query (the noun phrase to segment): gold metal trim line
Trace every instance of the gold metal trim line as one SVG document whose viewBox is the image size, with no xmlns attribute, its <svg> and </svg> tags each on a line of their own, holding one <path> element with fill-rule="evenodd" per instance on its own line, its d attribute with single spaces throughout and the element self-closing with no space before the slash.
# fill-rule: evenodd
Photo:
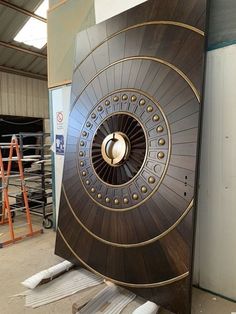
<svg viewBox="0 0 236 314">
<path fill-rule="evenodd" d="M 195 27 L 188 24 L 175 21 L 170 21 L 172 20 L 166 21 L 167 20 L 164 20 L 160 21 L 153 21 L 145 22 L 133 25 L 123 29 L 109 36 L 104 40 L 99 43 L 96 47 L 92 49 L 90 53 L 84 58 L 74 70 L 74 73 L 86 59 L 98 48 L 106 42 L 118 35 L 123 33 L 124 32 L 135 29 L 140 27 L 154 25 L 164 25 L 181 27 L 194 32 L 202 36 L 205 36 L 205 33 L 201 30 Z"/>
<path fill-rule="evenodd" d="M 184 212 L 173 225 L 166 230 L 164 232 L 153 238 L 142 242 L 136 243 L 131 243 L 127 244 L 112 242 L 105 240 L 102 238 L 96 235 L 87 228 L 76 215 L 68 199 L 65 190 L 64 185 L 62 185 L 62 190 L 66 200 L 68 206 L 73 216 L 83 229 L 93 237 L 99 241 L 105 244 L 116 247 L 131 248 L 145 246 L 157 241 L 164 237 L 177 227 L 179 224 L 186 216 L 189 212 L 193 206 L 193 204 L 194 200 L 192 198 L 192 200 Z"/>
<path fill-rule="evenodd" d="M 81 259 L 75 252 L 71 247 L 69 243 L 68 243 L 59 227 L 58 227 L 57 231 L 68 248 L 75 257 L 79 260 L 81 264 L 89 270 L 97 275 L 101 276 L 103 278 L 121 286 L 132 288 L 152 288 L 159 287 L 171 284 L 181 280 L 189 276 L 189 271 L 188 271 L 183 274 L 167 280 L 159 282 L 146 284 L 137 284 L 129 283 L 113 279 L 109 277 L 103 275 L 94 269 Z"/>
<path fill-rule="evenodd" d="M 200 95 L 197 90 L 196 88 L 189 78 L 178 68 L 174 65 L 162 59 L 156 58 L 157 57 L 145 56 L 131 56 L 116 61 L 112 63 L 111 63 L 96 73 L 96 75 L 92 77 L 86 85 L 82 90 L 81 92 L 76 98 L 73 104 L 73 107 L 82 94 L 86 89 L 93 81 L 95 78 L 105 71 L 111 67 L 116 65 L 120 63 L 132 60 L 145 60 L 152 61 L 163 64 L 170 68 L 180 75 L 187 83 L 190 87 L 194 93 L 199 103 L 200 103 Z"/>
</svg>

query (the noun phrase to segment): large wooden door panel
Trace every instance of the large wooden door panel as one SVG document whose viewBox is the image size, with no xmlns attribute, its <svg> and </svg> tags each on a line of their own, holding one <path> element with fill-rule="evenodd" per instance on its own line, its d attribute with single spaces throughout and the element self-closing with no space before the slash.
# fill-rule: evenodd
<svg viewBox="0 0 236 314">
<path fill-rule="evenodd" d="M 176 313 L 190 313 L 190 291 L 194 218 L 195 185 L 196 177 L 197 154 L 204 61 L 205 1 L 194 0 L 170 1 L 150 0 L 136 7 L 78 34 L 71 98 L 72 109 L 70 114 L 56 246 L 56 253 L 97 273 L 108 279 L 160 304 Z"/>
</svg>

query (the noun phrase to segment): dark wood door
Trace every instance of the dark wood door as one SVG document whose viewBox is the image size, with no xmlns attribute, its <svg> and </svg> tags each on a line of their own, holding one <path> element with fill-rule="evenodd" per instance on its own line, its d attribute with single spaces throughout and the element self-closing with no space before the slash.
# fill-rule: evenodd
<svg viewBox="0 0 236 314">
<path fill-rule="evenodd" d="M 136 7 L 78 34 L 76 42 L 77 46 L 72 88 L 72 108 L 69 121 L 56 247 L 57 254 L 83 266 L 122 286 L 177 313 L 190 313 L 190 289 L 193 239 L 195 191 L 198 142 L 204 63 L 205 0 L 150 0 Z"/>
</svg>

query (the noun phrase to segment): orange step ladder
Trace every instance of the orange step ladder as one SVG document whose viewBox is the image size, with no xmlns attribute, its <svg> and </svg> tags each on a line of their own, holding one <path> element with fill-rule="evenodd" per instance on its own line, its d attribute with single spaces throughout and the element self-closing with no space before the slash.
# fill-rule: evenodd
<svg viewBox="0 0 236 314">
<path fill-rule="evenodd" d="M 2 204 L 2 209 L 0 212 L 0 225 L 8 224 L 9 226 L 10 239 L 0 243 L 0 249 L 8 245 L 24 239 L 25 238 L 31 237 L 38 234 L 43 233 L 43 229 L 38 229 L 40 230 L 33 231 L 29 206 L 27 189 L 24 178 L 24 173 L 20 151 L 18 141 L 16 136 L 12 136 L 11 143 L 6 146 L 4 144 L 3 148 L 9 148 L 9 155 L 6 175 L 4 170 L 4 166 L 1 149 L 2 149 L 2 145 L 0 143 L 0 177 L 2 180 L 2 197 L 3 195 Z M 23 196 L 24 206 L 26 217 L 26 224 L 28 228 L 28 232 L 26 234 L 16 237 L 15 234 L 14 225 L 12 217 L 12 213 L 17 209 L 12 209 L 9 200 L 9 195 L 8 191 L 9 181 L 11 174 L 12 162 L 15 161 L 18 163 L 20 181 L 21 183 L 21 191 Z M 16 157 L 13 157 L 14 149 L 16 153 Z"/>
</svg>

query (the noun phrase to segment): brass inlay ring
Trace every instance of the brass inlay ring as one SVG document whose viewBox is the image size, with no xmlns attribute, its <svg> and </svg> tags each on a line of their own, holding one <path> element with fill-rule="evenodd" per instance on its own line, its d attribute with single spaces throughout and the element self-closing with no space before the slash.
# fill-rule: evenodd
<svg viewBox="0 0 236 314">
<path fill-rule="evenodd" d="M 101 277 L 114 283 L 125 287 L 136 288 L 153 288 L 168 285 L 181 280 L 189 276 L 189 271 L 186 272 L 180 275 L 170 279 L 164 281 L 152 283 L 141 283 L 137 284 L 126 282 L 121 281 L 114 279 L 111 278 L 100 273 L 83 261 L 73 249 L 67 241 L 59 227 L 58 228 L 57 230 L 61 237 L 64 242 L 72 254 L 80 261 L 82 265 L 95 274 L 101 276 Z"/>
<path fill-rule="evenodd" d="M 98 76 L 102 73 L 107 70 L 111 67 L 123 62 L 134 60 L 146 60 L 150 61 L 150 60 L 164 65 L 170 68 L 180 75 L 186 82 L 190 87 L 195 95 L 199 103 L 200 103 L 200 95 L 195 86 L 185 73 L 180 70 L 179 68 L 165 60 L 158 58 L 150 56 L 131 56 L 113 62 L 106 66 L 102 69 L 97 72 L 88 82 L 81 92 L 76 98 L 76 99 L 73 104 L 74 105 L 78 100 L 82 94 L 86 89 L 93 81 Z M 96 118 L 96 114 L 95 117 L 93 118 Z"/>
<path fill-rule="evenodd" d="M 118 35 L 123 33 L 124 32 L 135 29 L 141 27 L 145 26 L 160 25 L 165 25 L 181 27 L 194 32 L 199 35 L 204 36 L 205 35 L 203 31 L 191 25 L 184 23 L 175 21 L 167 20 L 163 20 L 159 21 L 153 21 L 145 22 L 133 25 L 123 29 L 119 31 L 114 33 L 106 38 L 105 40 L 101 41 L 98 45 L 94 47 L 88 55 L 75 67 L 74 72 L 77 71 L 77 70 L 84 61 L 98 48 L 111 39 Z"/>
<path fill-rule="evenodd" d="M 186 216 L 190 211 L 193 206 L 193 204 L 194 200 L 191 201 L 188 206 L 184 211 L 182 215 L 179 217 L 175 223 L 159 235 L 148 240 L 136 243 L 129 243 L 127 244 L 108 241 L 100 237 L 95 234 L 85 226 L 77 216 L 74 211 L 67 197 L 64 185 L 62 185 L 62 190 L 66 200 L 68 206 L 73 216 L 83 229 L 93 237 L 102 243 L 116 247 L 130 248 L 137 247 L 145 246 L 152 243 L 157 241 L 164 237 L 177 227 L 179 224 Z"/>
<path fill-rule="evenodd" d="M 90 159 L 91 166 L 95 175 L 101 182 L 109 187 L 117 188 L 119 187 L 123 187 L 129 185 L 132 181 L 136 180 L 135 179 L 142 170 L 144 166 L 145 162 L 147 158 L 147 148 L 146 151 L 143 163 L 141 167 L 134 177 L 131 178 L 128 182 L 121 184 L 113 185 L 102 180 L 98 174 L 97 173 L 95 169 L 91 157 Z M 132 117 L 137 120 L 140 125 L 141 126 L 144 133 L 146 146 L 147 146 L 147 140 L 148 136 L 146 131 L 141 122 L 142 122 L 136 115 L 131 112 L 127 111 L 115 111 L 110 114 L 109 114 L 102 120 L 97 128 L 92 141 L 93 142 L 95 135 L 95 134 L 99 128 L 100 125 L 109 118 L 117 114 L 123 114 L 128 115 Z M 95 107 L 100 103 L 104 101 L 104 99 L 119 91 L 120 90 L 116 91 L 115 91 L 107 95 L 100 100 L 98 104 L 95 105 Z M 130 89 L 125 89 L 125 91 L 130 91 Z M 102 204 L 98 203 L 99 205 L 103 206 Z M 133 90 L 131 91 L 136 91 L 137 93 L 137 90 Z M 120 91 L 124 91 L 124 89 L 123 89 Z M 156 104 L 158 108 L 159 109 L 158 105 Z M 90 152 L 90 158 L 91 156 L 91 154 Z M 80 174 L 79 169 L 78 172 Z M 112 210 L 113 209 L 109 208 L 107 209 L 111 209 Z M 116 209 L 115 209 L 113 210 L 118 210 Z M 126 210 L 124 209 L 123 209 L 121 210 Z"/>
<path fill-rule="evenodd" d="M 134 89 L 126 89 L 122 89 L 114 91 L 109 94 L 104 96 L 95 106 L 97 106 L 106 99 L 114 94 L 126 92 L 135 92 L 140 94 L 144 96 L 153 102 L 161 113 L 164 121 L 165 121 L 168 137 L 169 142 L 167 156 L 165 165 L 161 176 L 159 180 L 151 193 L 147 195 L 144 199 L 140 200 L 137 204 L 124 208 L 115 208 L 109 207 L 103 204 L 96 199 L 91 196 L 86 187 L 82 179 L 81 182 L 86 192 L 91 199 L 98 205 L 105 209 L 112 211 L 125 211 L 135 209 L 149 199 L 156 191 L 159 187 L 162 182 L 167 171 L 169 165 L 172 146 L 171 141 L 171 133 L 169 124 L 164 112 L 160 105 L 156 101 L 153 97 L 142 91 Z M 147 158 L 147 150 L 146 152 L 145 158 L 142 166 L 137 174 L 128 182 L 124 184 L 115 186 L 104 182 L 97 174 L 93 166 L 92 159 L 91 162 L 93 172 L 99 180 L 108 186 L 114 187 L 118 187 L 125 186 L 130 184 L 131 180 L 133 181 L 138 175 L 142 170 L 145 162 Z M 119 113 L 123 113 L 129 115 L 133 117 L 139 121 L 137 117 L 130 113 L 131 112 L 120 112 Z M 114 114 L 117 114 L 118 112 L 115 112 L 106 117 L 105 119 Z M 147 142 L 147 137 L 146 130 L 144 130 L 146 140 Z M 79 166 L 78 168 L 78 173 L 80 177 Z M 156 179 L 151 183 L 155 183 Z M 92 111 L 95 109 L 93 107 Z"/>
</svg>

